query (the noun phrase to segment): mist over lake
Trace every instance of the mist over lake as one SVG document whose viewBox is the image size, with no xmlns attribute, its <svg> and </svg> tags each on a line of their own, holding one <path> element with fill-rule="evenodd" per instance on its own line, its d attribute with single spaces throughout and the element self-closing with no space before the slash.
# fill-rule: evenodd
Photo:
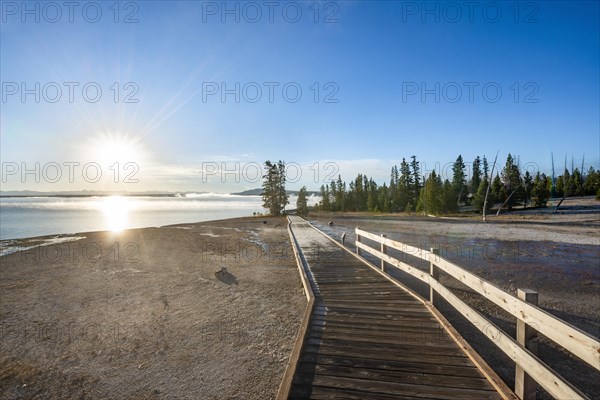
<svg viewBox="0 0 600 400">
<path fill-rule="evenodd" d="M 63 198 L 49 197 L 0 198 L 0 239 L 4 240 L 55 234 L 65 234 L 90 231 L 113 230 L 147 227 L 249 216 L 256 212 L 264 212 L 261 196 L 246 196 L 222 194 L 201 193 L 203 194 L 188 194 L 182 197 L 120 196 Z"/>
</svg>

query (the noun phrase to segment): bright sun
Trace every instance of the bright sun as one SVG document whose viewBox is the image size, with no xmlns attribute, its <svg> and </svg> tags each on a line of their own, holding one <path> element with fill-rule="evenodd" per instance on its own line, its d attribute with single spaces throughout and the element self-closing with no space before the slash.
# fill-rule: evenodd
<svg viewBox="0 0 600 400">
<path fill-rule="evenodd" d="M 125 163 L 131 162 L 138 163 L 141 155 L 140 146 L 139 142 L 136 140 L 123 134 L 104 134 L 95 139 L 92 144 L 95 161 L 105 165 L 110 165 L 116 162 Z"/>
<path fill-rule="evenodd" d="M 129 204 L 126 198 L 119 196 L 109 196 L 102 200 L 101 208 L 104 215 L 107 229 L 114 232 L 119 232 L 123 230 L 127 227 L 128 223 Z"/>
</svg>

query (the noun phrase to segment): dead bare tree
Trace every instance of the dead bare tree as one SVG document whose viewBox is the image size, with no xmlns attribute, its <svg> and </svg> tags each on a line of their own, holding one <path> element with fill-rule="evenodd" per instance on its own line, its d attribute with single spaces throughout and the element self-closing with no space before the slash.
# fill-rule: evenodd
<svg viewBox="0 0 600 400">
<path fill-rule="evenodd" d="M 565 199 L 566 197 L 566 191 L 565 193 L 559 202 L 555 207 L 553 211 L 553 214 L 556 214 L 560 206 Z"/>
<path fill-rule="evenodd" d="M 498 154 L 499 154 L 499 150 L 498 150 L 496 155 L 494 161 L 490 175 L 488 178 L 488 184 L 486 190 L 486 194 L 484 199 L 483 212 L 483 221 L 486 222 L 486 213 L 487 201 L 490 188 L 491 187 L 493 174 L 497 160 Z"/>
<path fill-rule="evenodd" d="M 567 196 L 568 192 L 568 187 L 565 185 L 569 183 L 564 181 L 565 174 L 563 172 L 563 196 L 559 202 L 555 207 L 553 211 L 553 215 L 557 213 L 560 206 Z M 567 157 L 565 154 L 565 169 L 563 170 L 567 171 Z M 572 166 L 571 175 L 573 172 L 573 159 L 572 162 Z"/>
<path fill-rule="evenodd" d="M 513 195 L 521 186 L 520 184 L 518 187 L 514 189 L 508 197 L 500 207 L 498 210 L 496 214 L 496 216 L 499 216 L 501 211 L 503 208 L 508 202 Z"/>
</svg>

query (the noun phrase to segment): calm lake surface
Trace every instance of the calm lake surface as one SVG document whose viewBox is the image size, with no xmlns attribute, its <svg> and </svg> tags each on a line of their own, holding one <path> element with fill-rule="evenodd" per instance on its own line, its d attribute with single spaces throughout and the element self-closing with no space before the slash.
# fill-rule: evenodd
<svg viewBox="0 0 600 400">
<path fill-rule="evenodd" d="M 26 198 L 0 198 L 0 240 L 32 237 L 36 236 L 106 230 L 119 230 L 131 228 L 150 227 L 249 216 L 254 212 L 264 212 L 261 196 L 244 196 L 224 194 L 189 194 L 184 197 L 135 197 L 119 196 L 68 198 L 30 197 Z M 290 204 L 295 204 L 295 200 L 290 199 Z"/>
</svg>

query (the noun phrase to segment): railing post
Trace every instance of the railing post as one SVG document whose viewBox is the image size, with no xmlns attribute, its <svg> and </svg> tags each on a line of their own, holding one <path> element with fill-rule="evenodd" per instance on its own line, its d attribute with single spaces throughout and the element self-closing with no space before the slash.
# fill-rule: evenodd
<svg viewBox="0 0 600 400">
<path fill-rule="evenodd" d="M 532 400 L 536 399 L 536 383 L 517 363 L 515 373 L 515 393 L 521 400 Z M 529 326 L 522 320 L 517 318 L 516 340 L 519 344 L 527 349 L 534 354 L 537 355 L 537 341 L 534 340 L 537 335 L 536 330 Z M 532 304 L 537 306 L 538 302 L 538 293 L 528 289 L 518 289 L 517 294 L 518 298 Z"/>
<path fill-rule="evenodd" d="M 387 247 L 385 244 L 381 243 L 380 249 L 381 253 L 386 254 L 387 254 Z M 385 262 L 382 258 L 381 261 L 381 270 L 385 272 Z M 387 238 L 385 234 L 381 234 L 382 239 L 383 238 Z"/>
<path fill-rule="evenodd" d="M 359 233 L 358 232 L 359 227 L 357 227 L 355 231 L 356 233 L 356 241 L 357 243 L 361 243 L 361 237 Z M 360 255 L 360 249 L 357 244 L 356 249 L 356 253 L 359 257 Z"/>
<path fill-rule="evenodd" d="M 432 278 L 436 281 L 440 280 L 439 279 L 439 268 L 434 264 L 434 260 L 430 260 L 430 274 Z M 434 303 L 434 299 L 435 291 L 432 285 L 430 285 L 430 302 L 435 305 Z M 439 249 L 437 248 L 433 248 L 433 247 L 429 249 L 436 257 L 435 256 L 436 259 L 439 254 Z"/>
</svg>

